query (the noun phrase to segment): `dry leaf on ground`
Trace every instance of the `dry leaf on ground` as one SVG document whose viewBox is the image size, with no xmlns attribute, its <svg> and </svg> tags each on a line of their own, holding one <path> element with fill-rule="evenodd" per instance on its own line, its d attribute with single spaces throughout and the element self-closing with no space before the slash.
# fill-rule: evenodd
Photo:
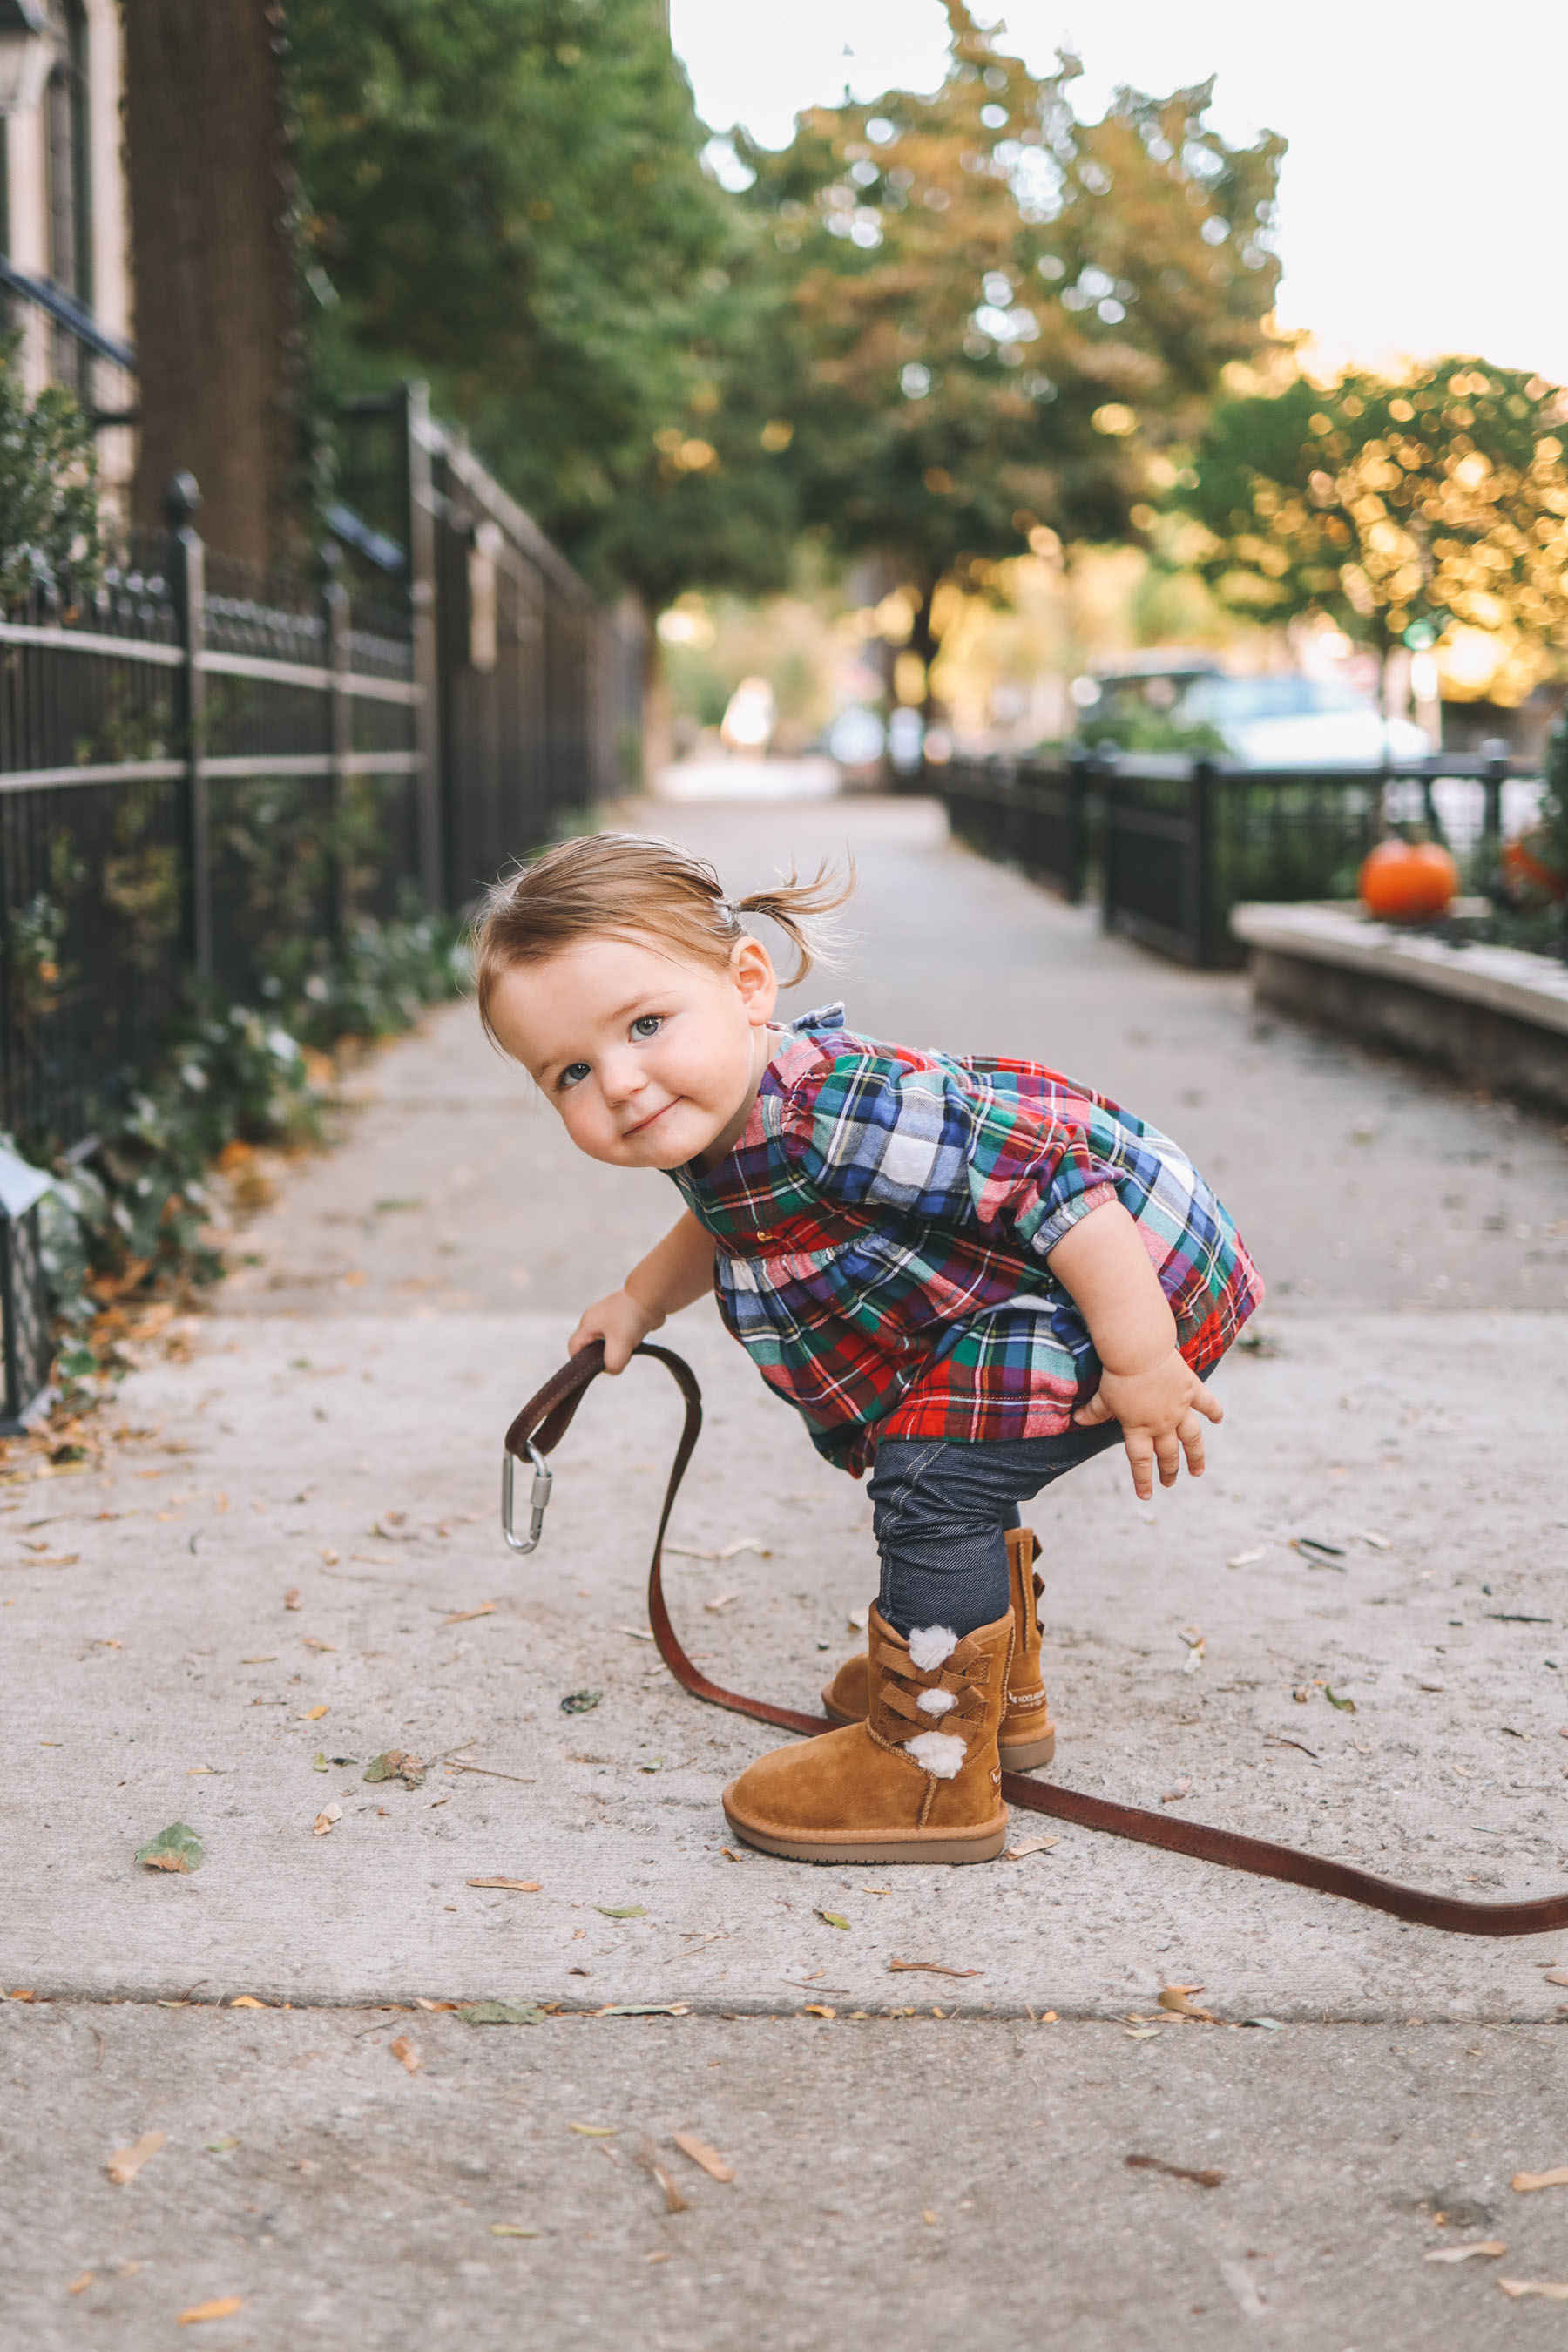
<svg viewBox="0 0 1568 2352">
<path fill-rule="evenodd" d="M 205 1858 L 203 1843 L 196 1832 L 183 1822 L 174 1822 L 136 1851 L 135 1859 L 142 1867 L 186 1875 L 201 1868 Z"/>
<path fill-rule="evenodd" d="M 67 2293 L 73 2297 L 81 2294 L 95 2282 L 96 2273 L 88 2270 L 68 2284 Z"/>
<path fill-rule="evenodd" d="M 1183 1985 L 1163 1986 L 1158 1996 L 1158 2005 L 1162 2009 L 1180 2016 L 1212 2022 L 1219 2022 L 1210 2011 L 1194 2004 L 1189 1997 L 1205 1990 L 1201 1984 Z"/>
<path fill-rule="evenodd" d="M 422 2063 L 421 2054 L 417 2048 L 406 2035 L 398 2035 L 390 2045 L 391 2053 L 411 2075 L 418 2071 Z"/>
<path fill-rule="evenodd" d="M 1539 2173 L 1519 2172 L 1512 2177 L 1510 2187 L 1517 2192 L 1529 2193 L 1558 2186 L 1568 2186 L 1568 2166 L 1563 2166 Z"/>
<path fill-rule="evenodd" d="M 1544 1971 L 1544 1981 L 1552 1985 L 1568 1987 L 1568 1970 L 1553 1968 Z"/>
<path fill-rule="evenodd" d="M 229 2008 L 238 2008 L 257 2010 L 264 2010 L 267 2004 L 256 1997 L 246 1993 L 232 1998 L 228 2004 Z"/>
<path fill-rule="evenodd" d="M 1148 2154 L 1130 2153 L 1123 2159 L 1128 2168 L 1152 2170 L 1173 2178 L 1188 2181 L 1205 2189 L 1215 2189 L 1225 2181 L 1226 2174 L 1217 2168 L 1196 2168 L 1184 2167 Z"/>
<path fill-rule="evenodd" d="M 733 2182 L 734 2170 L 712 2147 L 694 2135 L 678 2132 L 672 2135 L 674 2146 L 717 2181 L 726 2183 Z"/>
<path fill-rule="evenodd" d="M 373 1784 L 398 1779 L 410 1788 L 424 1786 L 426 1767 L 416 1755 L 394 1748 L 374 1758 L 362 1775 L 363 1781 Z"/>
<path fill-rule="evenodd" d="M 839 1931 L 850 1931 L 851 1922 L 843 1915 L 837 1912 L 819 1908 L 817 1915 L 826 1925 Z"/>
<path fill-rule="evenodd" d="M 891 1958 L 888 1962 L 889 1972 L 923 1972 L 961 1979 L 974 1977 L 984 1971 L 978 1969 L 960 1969 L 943 1964 L 896 1958 Z"/>
<path fill-rule="evenodd" d="M 605 2138 L 616 2136 L 619 2127 L 597 2126 L 571 2120 L 567 2126 L 571 2131 L 584 2137 L 596 2138 Z"/>
<path fill-rule="evenodd" d="M 689 2210 L 688 2202 L 681 2194 L 660 2159 L 652 2141 L 644 2137 L 636 2152 L 636 2160 L 655 2180 L 664 2193 L 666 2212 L 671 2214 Z"/>
<path fill-rule="evenodd" d="M 298 1719 L 309 1722 L 320 1720 L 329 1713 L 328 1704 L 320 1702 L 318 1705 L 308 1710 Z"/>
<path fill-rule="evenodd" d="M 705 1609 L 711 1613 L 719 1613 L 740 1597 L 737 1591 L 730 1591 L 713 1597 L 705 1602 Z"/>
<path fill-rule="evenodd" d="M 244 2307 L 246 2298 L 237 2295 L 211 2300 L 190 2306 L 178 2314 L 177 2324 L 186 2326 L 230 2316 Z"/>
<path fill-rule="evenodd" d="M 595 1906 L 595 1909 L 606 1917 L 618 1920 L 636 1918 L 647 1916 L 646 1906 L 637 1904 L 615 1906 Z"/>
<path fill-rule="evenodd" d="M 336 1822 L 342 1818 L 342 1807 L 334 1801 L 322 1809 L 315 1818 L 312 1826 L 312 1834 L 322 1837 L 330 1832 Z"/>
<path fill-rule="evenodd" d="M 522 1880 L 519 1878 L 497 1875 L 493 1876 L 468 1878 L 465 1883 L 468 1887 L 502 1889 L 523 1892 L 536 1892 L 542 1890 L 542 1882 Z"/>
<path fill-rule="evenodd" d="M 1026 1840 L 1006 1849 L 1005 1858 L 1011 1861 L 1020 1861 L 1036 1853 L 1050 1850 L 1061 1842 L 1059 1835 L 1052 1834 Z"/>
<path fill-rule="evenodd" d="M 1428 2251 L 1424 2259 L 1430 2263 L 1455 2264 L 1477 2256 L 1490 2259 L 1500 2258 L 1507 2252 L 1506 2243 L 1500 2240 L 1490 2239 Z"/>
<path fill-rule="evenodd" d="M 518 2225 L 504 2223 L 491 2223 L 489 2227 L 489 2234 L 498 2238 L 519 2239 L 534 2239 L 541 2235 L 539 2231 Z"/>
<path fill-rule="evenodd" d="M 1513 2299 L 1532 2296 L 1549 2300 L 1568 2301 L 1568 2282 L 1552 2282 L 1520 2280 L 1500 2277 L 1497 2283 L 1504 2294 Z"/>
<path fill-rule="evenodd" d="M 133 2143 L 115 2151 L 106 2164 L 107 2176 L 114 2185 L 123 2186 L 132 2181 L 145 2163 L 165 2145 L 166 2136 L 163 2131 L 148 2131 Z"/>
<path fill-rule="evenodd" d="M 445 1617 L 442 1622 L 447 1626 L 472 1621 L 495 1612 L 499 1604 L 490 1599 L 469 1609 L 455 1612 Z"/>
<path fill-rule="evenodd" d="M 289 1589 L 284 1597 L 283 1605 L 286 1611 L 296 1612 L 301 1608 L 301 1594 L 300 1589 L 296 1587 Z"/>
<path fill-rule="evenodd" d="M 1193 1783 L 1190 1779 L 1178 1782 L 1170 1790 L 1163 1794 L 1160 1801 L 1162 1804 L 1168 1804 L 1184 1801 L 1192 1791 Z"/>
<path fill-rule="evenodd" d="M 478 2026 L 490 2024 L 518 2026 L 540 2024 L 545 2021 L 546 2011 L 536 2003 L 479 2002 L 456 2004 L 456 2012 L 467 2024 Z"/>
</svg>

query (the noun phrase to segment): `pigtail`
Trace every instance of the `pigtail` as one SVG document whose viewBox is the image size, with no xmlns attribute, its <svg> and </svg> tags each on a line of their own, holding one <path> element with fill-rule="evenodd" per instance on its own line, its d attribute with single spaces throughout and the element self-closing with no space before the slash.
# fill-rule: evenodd
<svg viewBox="0 0 1568 2352">
<path fill-rule="evenodd" d="M 783 985 L 789 987 L 802 982 L 816 962 L 830 963 L 841 941 L 820 919 L 848 902 L 857 888 L 858 877 L 852 856 L 843 876 L 823 860 L 811 881 L 800 881 L 793 866 L 788 879 L 734 901 L 735 916 L 762 915 L 776 925 L 789 941 L 797 958 L 795 969 Z"/>
</svg>

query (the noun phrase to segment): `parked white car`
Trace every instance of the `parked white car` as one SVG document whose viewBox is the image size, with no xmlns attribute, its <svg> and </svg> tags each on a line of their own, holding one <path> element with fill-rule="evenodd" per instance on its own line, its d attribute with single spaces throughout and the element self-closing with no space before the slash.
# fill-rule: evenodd
<svg viewBox="0 0 1568 2352">
<path fill-rule="evenodd" d="M 1175 662 L 1164 667 L 1131 667 L 1074 682 L 1073 697 L 1087 719 L 1157 716 L 1181 727 L 1208 725 L 1218 733 L 1231 760 L 1252 767 L 1361 768 L 1423 757 L 1432 749 L 1423 730 L 1407 719 L 1386 719 L 1371 698 L 1347 682 L 1293 674 L 1233 677 L 1203 662 Z"/>
</svg>

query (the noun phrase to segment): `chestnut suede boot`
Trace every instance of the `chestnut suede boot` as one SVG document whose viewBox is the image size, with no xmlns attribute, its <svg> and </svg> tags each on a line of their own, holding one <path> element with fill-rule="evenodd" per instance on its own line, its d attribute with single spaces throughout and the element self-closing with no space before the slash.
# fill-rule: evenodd
<svg viewBox="0 0 1568 2352">
<path fill-rule="evenodd" d="M 961 1639 L 943 1627 L 918 1629 L 906 1643 L 872 1609 L 869 1634 L 867 1720 L 772 1751 L 757 1760 L 722 1792 L 723 1810 L 733 1832 L 743 1841 L 768 1853 L 808 1862 L 868 1864 L 988 1862 L 1001 1853 L 1007 1834 L 1008 1814 L 1001 1799 L 997 1738 L 1014 1636 L 1011 1614 Z"/>
<path fill-rule="evenodd" d="M 1037 1607 L 1044 1583 L 1032 1566 L 1042 1547 L 1033 1529 L 1022 1528 L 1007 1531 L 1006 1540 L 1011 1579 L 1015 1639 L 1005 1706 L 998 1736 L 1003 1769 L 1025 1772 L 1048 1763 L 1054 1759 L 1055 1732 L 1040 1673 L 1041 1636 Z M 866 1651 L 847 1659 L 821 1694 L 826 1713 L 838 1722 L 862 1722 L 867 1715 L 868 1660 Z"/>
</svg>

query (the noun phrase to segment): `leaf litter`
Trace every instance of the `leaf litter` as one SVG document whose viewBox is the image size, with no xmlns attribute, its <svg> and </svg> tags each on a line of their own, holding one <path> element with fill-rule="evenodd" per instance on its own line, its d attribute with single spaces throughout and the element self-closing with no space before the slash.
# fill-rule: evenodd
<svg viewBox="0 0 1568 2352">
<path fill-rule="evenodd" d="M 1536 2173 L 1519 2171 L 1510 2179 L 1510 2188 L 1518 2193 L 1531 2193 L 1555 2187 L 1568 2186 L 1568 2165 Z"/>
<path fill-rule="evenodd" d="M 184 1822 L 174 1822 L 137 1850 L 135 1855 L 136 1863 L 145 1868 L 183 1874 L 188 1874 L 201 1868 L 205 1859 L 205 1849 L 199 1835 Z"/>
<path fill-rule="evenodd" d="M 362 1774 L 362 1781 L 368 1783 L 379 1783 L 397 1780 L 409 1788 L 418 1788 L 424 1785 L 427 1767 L 417 1756 L 394 1747 L 375 1757 Z"/>
<path fill-rule="evenodd" d="M 116 2186 L 127 2186 L 149 2160 L 166 2145 L 166 2134 L 154 2130 L 144 2134 L 136 2141 L 115 2151 L 108 2160 L 105 2168 L 109 2179 Z"/>
<path fill-rule="evenodd" d="M 499 1889 L 531 1893 L 541 1891 L 542 1883 L 513 1877 L 497 1875 L 493 1876 L 468 1878 L 465 1883 L 468 1886 L 476 1888 Z"/>
<path fill-rule="evenodd" d="M 645 2137 L 640 2142 L 636 2152 L 636 2160 L 654 2179 L 664 2194 L 666 2213 L 671 2214 L 689 2210 L 688 2201 L 681 2194 L 662 2161 L 652 2141 Z"/>
<path fill-rule="evenodd" d="M 510 2003 L 491 2001 L 456 2004 L 456 2013 L 466 2024 L 473 2026 L 492 2025 L 522 2026 L 542 2024 L 546 2021 L 547 2011 L 536 2003 Z"/>
<path fill-rule="evenodd" d="M 1507 2244 L 1500 2240 L 1489 2239 L 1428 2251 L 1424 2257 L 1426 2262 L 1444 2264 L 1456 2264 L 1475 2257 L 1498 2260 L 1507 2252 Z"/>
<path fill-rule="evenodd" d="M 1152 2170 L 1172 2178 L 1187 2181 L 1207 2189 L 1215 2189 L 1222 2185 L 1226 2176 L 1223 2170 L 1211 2168 L 1197 2168 L 1182 2166 L 1149 2154 L 1134 2152 L 1125 2156 L 1124 2164 L 1129 2168 Z"/>
<path fill-rule="evenodd" d="M 713 2179 L 722 2183 L 731 2183 L 735 2177 L 733 2168 L 716 2150 L 693 2134 L 678 2132 L 672 2135 L 674 2146 Z"/>
</svg>

